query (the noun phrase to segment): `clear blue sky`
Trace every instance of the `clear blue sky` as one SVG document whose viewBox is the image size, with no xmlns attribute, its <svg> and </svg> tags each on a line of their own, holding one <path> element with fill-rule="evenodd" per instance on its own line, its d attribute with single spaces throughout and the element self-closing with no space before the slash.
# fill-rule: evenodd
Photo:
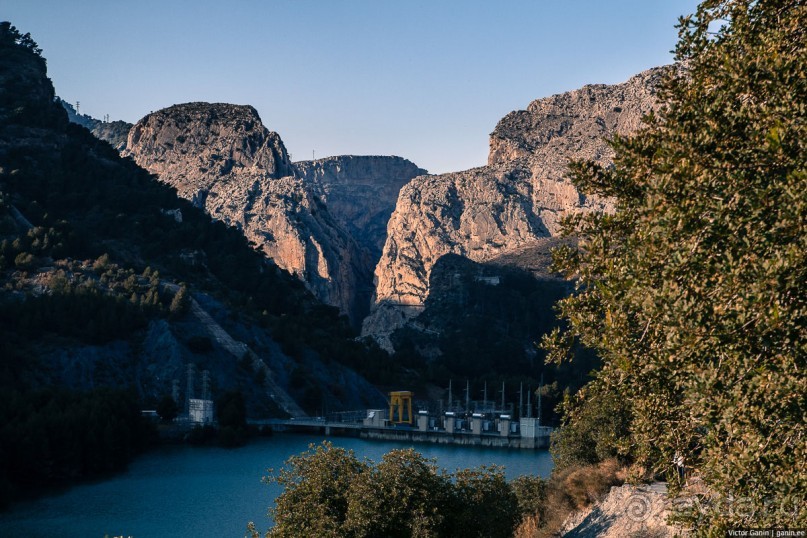
<svg viewBox="0 0 807 538">
<path fill-rule="evenodd" d="M 81 101 L 81 112 L 134 122 L 151 111 L 187 101 L 225 102 L 254 105 L 268 128 L 279 133 L 295 160 L 343 154 L 400 154 L 434 173 L 466 169 L 486 163 L 489 133 L 508 111 L 525 108 L 532 100 L 592 83 L 617 83 L 644 69 L 670 62 L 677 37 L 677 16 L 695 11 L 696 0 L 239 0 L 0 0 L 0 20 L 9 20 L 23 32 L 30 32 L 43 50 L 58 95 L 73 103 Z"/>
</svg>

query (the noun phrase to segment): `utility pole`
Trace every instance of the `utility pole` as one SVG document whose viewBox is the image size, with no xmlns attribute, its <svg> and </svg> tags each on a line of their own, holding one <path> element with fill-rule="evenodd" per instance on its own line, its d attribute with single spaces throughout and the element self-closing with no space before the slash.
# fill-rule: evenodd
<svg viewBox="0 0 807 538">
<path fill-rule="evenodd" d="M 452 384 L 452 380 L 450 379 L 448 391 L 448 410 L 450 411 L 452 410 L 453 402 Z"/>
<path fill-rule="evenodd" d="M 505 382 L 502 382 L 501 397 L 501 411 L 504 412 L 505 408 Z"/>
<path fill-rule="evenodd" d="M 519 396 L 519 403 L 518 414 L 519 418 L 523 417 L 523 382 L 520 383 Z"/>
<path fill-rule="evenodd" d="M 468 412 L 470 407 L 469 390 L 469 380 L 466 380 L 466 390 L 465 407 L 465 411 Z"/>
<path fill-rule="evenodd" d="M 187 405 L 187 410 L 189 414 L 190 408 L 190 400 L 194 398 L 194 384 L 195 366 L 193 363 L 189 363 L 187 367 L 187 391 L 186 395 Z"/>
<path fill-rule="evenodd" d="M 202 370 L 202 399 L 206 400 L 210 400 L 210 372 L 207 370 Z"/>
<path fill-rule="evenodd" d="M 80 101 L 76 101 L 76 107 L 75 105 L 76 111 L 77 116 L 80 112 Z"/>
<path fill-rule="evenodd" d="M 538 394 L 538 422 L 540 426 L 541 420 L 541 401 L 543 382 L 543 374 L 542 372 L 541 376 Z"/>
<path fill-rule="evenodd" d="M 527 397 L 527 409 L 528 417 L 526 418 L 532 418 L 531 415 L 532 411 L 531 400 L 531 389 L 532 388 L 528 387 Z"/>
<path fill-rule="evenodd" d="M 487 383 L 485 380 L 484 384 L 483 401 L 483 409 L 484 411 L 487 406 Z"/>
<path fill-rule="evenodd" d="M 315 150 L 312 150 L 312 160 L 313 160 L 317 159 L 315 157 Z"/>
</svg>

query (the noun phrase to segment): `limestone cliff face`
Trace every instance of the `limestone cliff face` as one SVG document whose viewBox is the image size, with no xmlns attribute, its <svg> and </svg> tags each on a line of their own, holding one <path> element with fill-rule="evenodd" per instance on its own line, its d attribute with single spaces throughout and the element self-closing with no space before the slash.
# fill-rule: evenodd
<svg viewBox="0 0 807 538">
<path fill-rule="evenodd" d="M 222 183 L 243 182 L 255 177 L 278 178 L 293 175 L 293 169 L 282 141 L 277 133 L 268 131 L 262 124 L 257 112 L 253 107 L 218 103 L 188 103 L 170 107 L 147 115 L 130 130 L 125 155 L 131 155 L 136 162 L 175 187 L 182 197 L 195 199 L 202 207 L 212 188 L 219 188 Z"/>
<path fill-rule="evenodd" d="M 636 131 L 640 126 L 642 116 L 655 107 L 655 89 L 665 68 L 656 68 L 641 73 L 620 84 L 612 85 L 588 85 L 576 90 L 533 101 L 526 109 L 509 113 L 497 125 L 490 137 L 489 165 L 505 163 L 524 157 L 532 159 L 560 152 L 566 159 L 570 157 L 586 159 L 610 159 L 612 154 L 603 142 L 604 137 L 615 133 L 624 134 Z"/>
<path fill-rule="evenodd" d="M 368 279 L 368 264 L 354 240 L 339 226 L 315 192 L 305 181 L 297 177 L 280 136 L 264 127 L 258 114 L 253 107 L 225 104 L 190 103 L 167 108 L 144 117 L 130 130 L 125 155 L 130 155 L 140 165 L 177 189 L 179 195 L 202 207 L 212 216 L 238 228 L 281 267 L 300 277 L 322 301 L 338 307 L 355 320 L 361 315 L 355 292 Z"/>
<path fill-rule="evenodd" d="M 504 258 L 509 252 L 526 250 L 559 233 L 561 219 L 571 211 L 612 211 L 612 204 L 607 200 L 583 197 L 567 178 L 569 160 L 590 159 L 605 164 L 611 163 L 612 153 L 605 140 L 608 135 L 629 133 L 639 128 L 641 117 L 655 107 L 654 89 L 662 74 L 659 68 L 635 76 L 624 83 L 610 86 L 595 85 L 532 102 L 526 110 L 511 113 L 501 120 L 491 135 L 489 162 L 487 166 L 461 172 L 415 178 L 402 189 L 389 223 L 387 240 L 375 271 L 376 285 L 374 310 L 364 323 L 363 334 L 374 336 L 385 348 L 390 348 L 389 334 L 421 310 L 428 293 L 429 273 L 438 259 L 448 253 L 458 254 L 477 262 Z"/>
<path fill-rule="evenodd" d="M 298 174 L 306 183 L 315 186 L 333 216 L 369 253 L 373 260 L 373 267 L 379 258 L 386 239 L 387 225 L 401 188 L 413 178 L 428 173 L 408 160 L 395 156 L 354 156 L 348 155 L 293 163 Z"/>
</svg>

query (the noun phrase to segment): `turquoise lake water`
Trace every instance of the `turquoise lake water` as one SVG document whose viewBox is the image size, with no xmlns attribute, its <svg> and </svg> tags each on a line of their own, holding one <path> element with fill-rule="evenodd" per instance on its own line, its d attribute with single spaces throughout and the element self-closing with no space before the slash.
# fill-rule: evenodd
<svg viewBox="0 0 807 538">
<path fill-rule="evenodd" d="M 310 443 L 320 443 L 323 437 L 296 435 L 277 435 L 273 437 L 257 440 L 242 448 L 228 450 L 215 447 L 166 447 L 150 452 L 134 461 L 126 472 L 96 483 L 83 484 L 38 500 L 13 505 L 8 512 L 0 513 L 0 536 L 11 538 L 83 538 L 123 536 L 138 538 L 199 538 L 244 537 L 247 522 L 254 521 L 263 532 L 272 525 L 266 512 L 281 489 L 275 485 L 265 485 L 261 480 L 270 468 L 278 469 L 289 456 L 305 451 Z M 494 464 L 503 465 L 508 478 L 526 474 L 547 477 L 553 464 L 547 451 L 489 449 L 449 445 L 413 444 L 330 437 L 334 445 L 354 450 L 358 457 L 367 457 L 377 462 L 390 449 L 412 447 L 427 457 L 436 458 L 438 465 L 448 470 Z"/>
</svg>

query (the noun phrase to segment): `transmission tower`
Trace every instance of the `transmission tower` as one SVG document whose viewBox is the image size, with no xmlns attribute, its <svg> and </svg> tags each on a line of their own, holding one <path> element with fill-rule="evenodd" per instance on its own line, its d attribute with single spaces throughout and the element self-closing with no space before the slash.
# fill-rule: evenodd
<svg viewBox="0 0 807 538">
<path fill-rule="evenodd" d="M 189 363 L 187 369 L 187 394 L 186 392 L 187 407 L 188 413 L 190 410 L 190 399 L 194 398 L 194 388 L 195 366 L 193 363 Z"/>
<path fill-rule="evenodd" d="M 207 370 L 202 370 L 202 399 L 206 400 L 210 400 L 210 372 Z"/>
</svg>

